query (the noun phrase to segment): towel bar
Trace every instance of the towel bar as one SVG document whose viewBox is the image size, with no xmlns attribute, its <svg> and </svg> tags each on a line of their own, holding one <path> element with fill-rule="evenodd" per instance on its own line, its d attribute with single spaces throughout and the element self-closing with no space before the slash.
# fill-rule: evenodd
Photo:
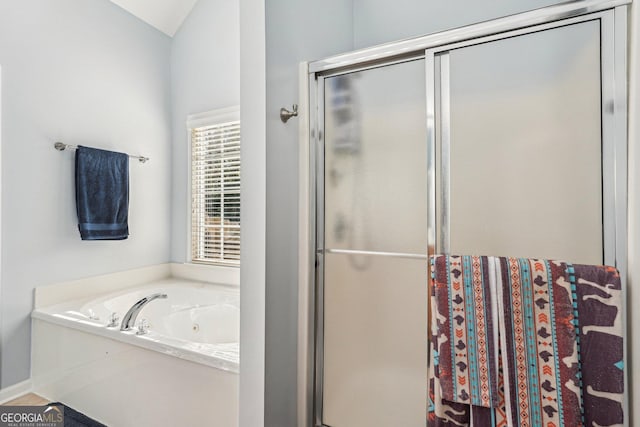
<svg viewBox="0 0 640 427">
<path fill-rule="evenodd" d="M 61 142 L 57 142 L 54 144 L 54 148 L 59 151 L 63 151 L 67 149 L 74 150 L 75 150 L 79 147 L 72 145 L 66 144 Z M 148 157 L 141 156 L 129 155 L 130 158 L 134 158 L 139 160 L 140 163 L 145 163 L 150 160 Z"/>
</svg>

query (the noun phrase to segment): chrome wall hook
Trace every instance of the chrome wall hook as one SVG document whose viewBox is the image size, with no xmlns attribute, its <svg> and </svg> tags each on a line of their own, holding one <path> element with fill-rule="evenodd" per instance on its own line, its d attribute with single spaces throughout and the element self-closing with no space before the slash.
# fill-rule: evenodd
<svg viewBox="0 0 640 427">
<path fill-rule="evenodd" d="M 290 118 L 299 116 L 298 115 L 298 106 L 297 104 L 293 104 L 292 109 L 292 111 L 289 110 L 285 108 L 284 107 L 280 109 L 280 117 L 283 123 L 287 123 Z"/>
</svg>

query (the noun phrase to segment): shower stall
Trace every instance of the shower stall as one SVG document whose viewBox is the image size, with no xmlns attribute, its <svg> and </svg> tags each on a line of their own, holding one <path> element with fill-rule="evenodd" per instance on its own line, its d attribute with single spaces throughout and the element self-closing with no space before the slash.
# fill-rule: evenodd
<svg viewBox="0 0 640 427">
<path fill-rule="evenodd" d="M 300 378 L 300 401 L 305 425 L 340 427 L 424 426 L 427 412 L 428 256 L 437 253 L 532 257 L 569 260 L 579 263 L 616 265 L 624 276 L 626 268 L 626 1 L 583 1 L 571 2 L 458 29 L 345 54 L 307 64 L 309 123 L 305 130 L 309 144 L 303 155 L 307 179 L 303 182 L 301 226 L 309 236 L 301 246 L 301 261 L 302 327 L 301 357 L 308 361 Z"/>
</svg>

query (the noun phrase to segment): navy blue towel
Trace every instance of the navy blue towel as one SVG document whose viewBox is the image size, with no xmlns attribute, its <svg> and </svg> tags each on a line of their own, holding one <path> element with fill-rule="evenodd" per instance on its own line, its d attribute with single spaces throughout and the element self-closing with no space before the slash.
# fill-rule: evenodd
<svg viewBox="0 0 640 427">
<path fill-rule="evenodd" d="M 79 146 L 76 151 L 75 160 L 76 200 L 79 230 L 82 240 L 120 240 L 127 239 L 128 235 L 129 175 L 129 158 L 126 154 Z"/>
</svg>

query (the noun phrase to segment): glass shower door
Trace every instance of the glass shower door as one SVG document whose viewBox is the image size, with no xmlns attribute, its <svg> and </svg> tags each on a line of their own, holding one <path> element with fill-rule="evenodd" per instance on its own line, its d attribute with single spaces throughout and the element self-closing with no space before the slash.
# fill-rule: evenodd
<svg viewBox="0 0 640 427">
<path fill-rule="evenodd" d="M 610 155 L 603 147 L 602 101 L 601 60 L 601 20 L 592 20 L 452 49 L 436 55 L 436 66 L 440 68 L 441 167 L 440 180 L 440 250 L 451 254 L 479 254 L 558 259 L 589 264 L 602 264 L 605 251 L 604 226 L 614 203 L 603 203 L 603 187 L 611 186 L 611 178 L 603 169 L 603 158 Z"/>
<path fill-rule="evenodd" d="M 314 425 L 334 427 L 423 427 L 426 421 L 427 389 L 428 252 L 560 259 L 578 263 L 615 265 L 626 274 L 626 116 L 625 54 L 615 28 L 626 30 L 626 14 L 607 11 L 520 26 L 504 32 L 482 32 L 476 38 L 461 40 L 456 34 L 447 45 L 440 40 L 425 51 L 408 53 L 405 46 L 384 65 L 373 66 L 369 55 L 358 64 L 318 67 L 310 96 L 318 106 L 314 137 L 316 152 L 316 188 L 315 345 Z M 400 55 L 416 55 L 411 59 L 399 60 Z"/>
<path fill-rule="evenodd" d="M 323 424 L 333 427 L 423 426 L 426 414 L 427 258 L 427 191 L 426 98 L 424 58 L 397 64 L 324 78 L 324 178 L 322 183 L 325 196 L 317 202 L 324 207 L 323 235 L 319 237 L 323 258 L 322 279 L 323 315 L 323 358 L 321 411 Z"/>
</svg>

